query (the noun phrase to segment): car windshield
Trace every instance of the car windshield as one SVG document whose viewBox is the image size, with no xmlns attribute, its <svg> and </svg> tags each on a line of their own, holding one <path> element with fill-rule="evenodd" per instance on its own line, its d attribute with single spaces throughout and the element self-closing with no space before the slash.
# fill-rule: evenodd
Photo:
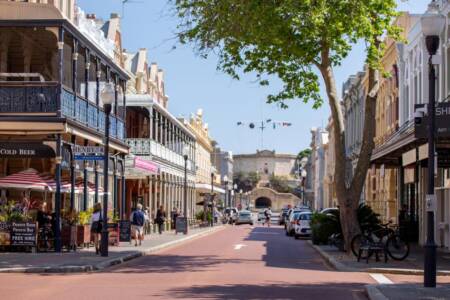
<svg viewBox="0 0 450 300">
<path fill-rule="evenodd" d="M 246 216 L 244 217 L 249 216 L 250 216 L 250 213 L 246 212 L 242 212 L 238 215 L 242 216 Z"/>
<path fill-rule="evenodd" d="M 312 214 L 299 214 L 299 219 L 302 220 L 311 220 Z"/>
<path fill-rule="evenodd" d="M 293 220 L 298 220 L 299 219 L 300 213 L 294 213 L 293 218 Z"/>
</svg>

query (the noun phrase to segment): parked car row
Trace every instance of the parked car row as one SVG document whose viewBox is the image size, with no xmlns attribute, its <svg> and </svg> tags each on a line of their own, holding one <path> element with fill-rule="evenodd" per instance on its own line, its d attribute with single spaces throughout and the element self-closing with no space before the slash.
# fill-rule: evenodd
<svg viewBox="0 0 450 300">
<path fill-rule="evenodd" d="M 294 207 L 282 213 L 285 216 L 283 221 L 285 226 L 286 235 L 293 236 L 297 239 L 301 237 L 306 237 L 311 236 L 311 230 L 310 223 L 312 215 L 311 210 L 307 207 Z"/>
</svg>

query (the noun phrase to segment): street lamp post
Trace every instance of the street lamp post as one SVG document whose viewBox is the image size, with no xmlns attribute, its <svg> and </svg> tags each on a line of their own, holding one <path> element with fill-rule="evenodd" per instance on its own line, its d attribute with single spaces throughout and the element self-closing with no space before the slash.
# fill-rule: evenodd
<svg viewBox="0 0 450 300">
<path fill-rule="evenodd" d="M 239 190 L 240 198 L 240 203 L 239 203 L 242 209 L 242 198 L 243 190 L 241 189 Z"/>
<path fill-rule="evenodd" d="M 436 206 L 435 194 L 434 190 L 435 162 L 435 95 L 436 89 L 435 82 L 436 78 L 435 69 L 431 58 L 436 54 L 439 47 L 439 36 L 442 31 L 445 24 L 445 17 L 439 14 L 438 8 L 436 2 L 432 1 L 429 6 L 427 13 L 421 17 L 422 30 L 425 37 L 426 46 L 429 54 L 428 66 L 429 68 L 429 92 L 428 115 L 429 122 L 428 131 L 428 182 L 426 199 L 427 215 L 427 237 L 425 245 L 424 266 L 424 287 L 436 287 L 436 247 L 434 233 L 434 210 Z"/>
<path fill-rule="evenodd" d="M 115 89 L 111 83 L 107 83 L 101 93 L 101 98 L 103 102 L 104 106 L 105 120 L 105 130 L 104 151 L 104 155 L 103 174 L 104 178 L 103 197 L 103 214 L 102 216 L 103 220 L 101 236 L 101 256 L 108 256 L 108 223 L 108 186 L 109 180 L 108 176 L 109 160 L 109 135 L 110 119 L 110 115 L 112 108 L 112 103 L 115 98 Z"/>
<path fill-rule="evenodd" d="M 188 210 L 187 205 L 188 207 L 187 194 L 187 165 L 188 159 L 189 149 L 186 145 L 183 149 L 184 167 L 184 190 L 183 199 L 184 207 L 184 211 L 183 213 L 186 220 L 186 229 L 185 234 L 188 234 Z"/>
<path fill-rule="evenodd" d="M 225 187 L 225 206 L 228 207 L 230 206 L 230 201 L 228 193 L 228 176 L 226 175 L 223 176 L 223 180 Z"/>
<path fill-rule="evenodd" d="M 211 199 L 210 197 L 211 205 L 211 226 L 214 226 L 214 174 L 215 173 L 211 172 Z"/>
<path fill-rule="evenodd" d="M 301 171 L 302 188 L 302 201 L 304 206 L 306 205 L 305 196 L 305 184 L 307 173 L 304 169 L 302 170 Z"/>
</svg>

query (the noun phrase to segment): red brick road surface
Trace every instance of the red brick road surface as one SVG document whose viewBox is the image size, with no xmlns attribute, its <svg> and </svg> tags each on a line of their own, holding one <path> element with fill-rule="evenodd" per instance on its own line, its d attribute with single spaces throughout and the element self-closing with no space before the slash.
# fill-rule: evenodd
<svg viewBox="0 0 450 300">
<path fill-rule="evenodd" d="M 252 227 L 245 225 L 229 227 L 214 234 L 187 242 L 179 246 L 137 259 L 99 273 L 77 274 L 0 274 L 0 299 L 106 299 L 267 299 L 366 299 L 364 292 L 364 284 L 376 283 L 369 274 L 336 272 L 327 266 L 319 255 L 304 241 L 286 237 L 281 227 Z"/>
</svg>

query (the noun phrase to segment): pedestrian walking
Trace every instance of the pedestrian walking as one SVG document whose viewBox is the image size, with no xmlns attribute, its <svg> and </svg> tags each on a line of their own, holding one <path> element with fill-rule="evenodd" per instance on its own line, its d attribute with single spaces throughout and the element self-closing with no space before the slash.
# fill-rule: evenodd
<svg viewBox="0 0 450 300">
<path fill-rule="evenodd" d="M 268 227 L 270 227 L 270 223 L 271 215 L 272 215 L 271 208 L 269 207 L 264 211 L 265 219 L 265 223 L 267 223 Z"/>
<path fill-rule="evenodd" d="M 96 254 L 99 254 L 99 246 L 100 236 L 102 228 L 102 224 L 101 219 L 102 221 L 101 214 L 101 210 L 102 208 L 100 203 L 96 203 L 94 206 L 93 211 L 90 222 L 91 226 L 91 233 L 93 237 Z"/>
<path fill-rule="evenodd" d="M 165 222 L 166 218 L 166 214 L 162 205 L 161 205 L 157 211 L 156 215 L 155 222 L 158 226 L 159 235 L 160 234 L 162 234 L 163 228 L 163 226 Z"/>
<path fill-rule="evenodd" d="M 171 217 L 171 227 L 172 229 L 176 229 L 176 220 L 179 215 L 179 212 L 177 208 L 175 208 L 172 210 Z"/>
<path fill-rule="evenodd" d="M 144 212 L 142 210 L 142 204 L 138 203 L 136 209 L 133 213 L 131 219 L 131 227 L 133 234 L 135 242 L 135 246 L 138 246 L 138 242 L 139 240 L 139 245 L 141 245 L 144 234 L 144 230 L 145 218 Z"/>
</svg>

